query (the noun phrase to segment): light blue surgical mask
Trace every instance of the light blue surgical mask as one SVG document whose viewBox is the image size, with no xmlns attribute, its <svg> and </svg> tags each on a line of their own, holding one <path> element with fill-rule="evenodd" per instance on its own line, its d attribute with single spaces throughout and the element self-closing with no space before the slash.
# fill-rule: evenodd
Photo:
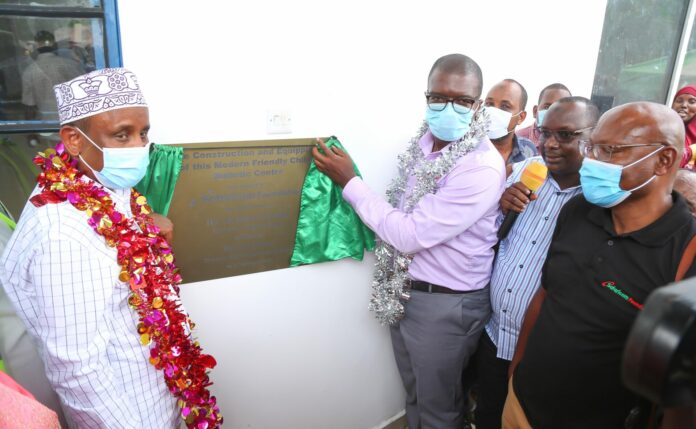
<svg viewBox="0 0 696 429">
<path fill-rule="evenodd" d="M 542 126 L 543 120 L 548 110 L 549 109 L 545 109 L 543 110 L 537 110 L 537 113 L 536 124 L 538 127 Z"/>
<path fill-rule="evenodd" d="M 150 142 L 142 147 L 114 148 L 103 148 L 98 145 L 88 136 L 81 129 L 76 127 L 79 132 L 92 144 L 103 153 L 103 167 L 101 171 L 97 171 L 90 166 L 81 155 L 79 156 L 82 161 L 93 173 L 96 179 L 103 185 L 112 189 L 126 189 L 131 188 L 138 184 L 146 174 L 149 163 L 149 158 Z"/>
<path fill-rule="evenodd" d="M 469 131 L 474 112 L 473 109 L 466 113 L 457 113 L 452 106 L 452 102 L 448 102 L 442 111 L 435 111 L 426 106 L 426 120 L 430 130 L 435 137 L 443 141 L 450 142 L 456 141 L 460 139 Z"/>
<path fill-rule="evenodd" d="M 630 190 L 623 190 L 620 186 L 621 176 L 623 170 L 639 163 L 662 150 L 664 146 L 661 147 L 645 156 L 630 164 L 623 166 L 609 163 L 585 157 L 579 172 L 582 191 L 587 201 L 600 207 L 609 208 L 616 206 L 625 200 L 635 191 L 645 186 L 655 179 L 655 175 L 642 184 Z"/>
</svg>

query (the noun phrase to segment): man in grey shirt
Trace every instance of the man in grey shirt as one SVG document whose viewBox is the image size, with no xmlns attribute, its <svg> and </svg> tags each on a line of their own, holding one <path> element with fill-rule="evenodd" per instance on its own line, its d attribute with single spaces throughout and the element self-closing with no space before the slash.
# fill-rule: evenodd
<svg viewBox="0 0 696 429">
<path fill-rule="evenodd" d="M 38 31 L 35 37 L 38 54 L 36 60 L 27 67 L 22 75 L 22 102 L 26 107 L 26 119 L 48 120 L 57 118 L 57 108 L 53 86 L 59 83 L 65 82 L 84 73 L 82 66 L 77 62 L 57 55 L 55 39 L 52 33 L 45 31 Z"/>
</svg>

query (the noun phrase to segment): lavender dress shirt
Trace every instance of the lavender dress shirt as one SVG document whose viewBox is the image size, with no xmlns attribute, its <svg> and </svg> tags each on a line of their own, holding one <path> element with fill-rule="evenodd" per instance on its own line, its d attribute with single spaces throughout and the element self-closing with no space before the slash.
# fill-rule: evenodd
<svg viewBox="0 0 696 429">
<path fill-rule="evenodd" d="M 459 159 L 453 169 L 439 180 L 437 192 L 423 197 L 410 214 L 401 210 L 406 198 L 402 198 L 399 208 L 394 208 L 379 194 L 373 191 L 358 177 L 352 178 L 343 190 L 343 198 L 351 204 L 365 224 L 371 228 L 381 239 L 389 243 L 402 252 L 415 254 L 408 272 L 413 279 L 425 281 L 457 290 L 466 291 L 484 288 L 489 283 L 494 255 L 492 248 L 497 241 L 496 219 L 499 212 L 499 200 L 505 188 L 506 175 L 503 159 L 488 138 L 484 137 L 473 151 Z M 427 160 L 434 160 L 450 149 L 448 145 L 440 151 L 432 152 L 434 140 L 429 130 L 418 142 Z M 416 181 L 412 175 L 407 182 L 406 195 L 410 195 Z"/>
</svg>

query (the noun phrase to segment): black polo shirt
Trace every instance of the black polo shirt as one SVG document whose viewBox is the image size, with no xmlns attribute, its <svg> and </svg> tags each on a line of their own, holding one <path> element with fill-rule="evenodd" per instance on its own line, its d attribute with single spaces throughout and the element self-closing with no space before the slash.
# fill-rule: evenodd
<svg viewBox="0 0 696 429">
<path fill-rule="evenodd" d="M 650 225 L 638 231 L 623 235 L 615 234 L 610 210 L 589 204 L 581 194 L 570 200 L 560 212 L 542 275 L 542 284 L 547 294 L 534 328 L 530 334 L 524 356 L 514 374 L 513 387 L 532 426 L 536 429 L 620 429 L 630 409 L 636 405 L 636 396 L 623 387 L 620 370 L 623 347 L 633 322 L 650 292 L 673 281 L 684 250 L 696 232 L 696 221 L 689 211 L 683 197 L 673 192 L 674 204 L 666 214 Z M 695 263 L 688 271 L 687 277 L 696 275 Z"/>
</svg>

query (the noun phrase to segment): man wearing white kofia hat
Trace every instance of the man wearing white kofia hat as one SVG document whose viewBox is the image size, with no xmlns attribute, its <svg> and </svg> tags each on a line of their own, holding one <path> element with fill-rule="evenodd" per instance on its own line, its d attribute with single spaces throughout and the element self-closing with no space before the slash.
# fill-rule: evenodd
<svg viewBox="0 0 696 429">
<path fill-rule="evenodd" d="M 34 161 L 41 169 L 37 186 L 24 209 L 16 230 L 0 260 L 0 280 L 19 315 L 37 340 L 48 378 L 71 418 L 79 428 L 176 428 L 182 418 L 189 427 L 218 427 L 222 420 L 214 397 L 209 395 L 207 371 L 216 364 L 191 338 L 190 322 L 178 298 L 178 285 L 181 281 L 170 247 L 153 222 L 145 199 L 132 189 L 145 175 L 149 160 L 149 113 L 135 75 L 127 69 L 98 70 L 55 86 L 60 123 L 61 144 L 38 155 Z"/>
</svg>

